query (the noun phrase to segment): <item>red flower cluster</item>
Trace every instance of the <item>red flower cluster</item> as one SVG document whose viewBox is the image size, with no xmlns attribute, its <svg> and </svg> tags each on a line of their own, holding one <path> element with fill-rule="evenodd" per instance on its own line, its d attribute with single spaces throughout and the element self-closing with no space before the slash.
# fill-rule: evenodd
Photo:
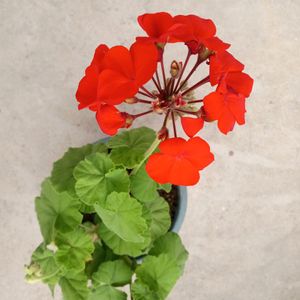
<svg viewBox="0 0 300 300">
<path fill-rule="evenodd" d="M 136 118 L 152 113 L 156 113 L 164 116 L 162 127 L 158 134 L 158 138 L 162 140 L 159 147 L 160 153 L 153 154 L 149 159 L 146 168 L 149 176 L 160 183 L 171 183 L 179 185 L 193 185 L 200 179 L 199 172 L 214 160 L 207 143 L 198 137 L 194 137 L 203 127 L 205 122 L 217 121 L 218 127 L 221 132 L 226 134 L 233 129 L 236 122 L 240 125 L 245 124 L 245 100 L 251 93 L 253 82 L 252 78 L 243 72 L 244 66 L 227 51 L 230 45 L 224 42 L 216 36 L 216 27 L 212 20 L 204 19 L 194 15 L 179 15 L 174 17 L 164 11 L 159 13 L 147 14 L 138 17 L 138 23 L 148 36 L 136 37 L 136 42 L 128 49 L 123 46 L 116 46 L 109 49 L 106 45 L 100 45 L 96 50 L 90 66 L 86 69 L 84 77 L 80 81 L 76 95 L 79 109 L 88 108 L 96 113 L 96 118 L 100 128 L 105 134 L 114 135 L 121 128 L 130 127 Z M 184 61 L 174 60 L 169 67 L 170 76 L 167 74 L 164 62 L 164 56 L 166 45 L 172 43 L 182 43 L 187 46 L 187 54 Z M 141 103 L 149 106 L 148 110 L 135 115 L 119 111 L 115 106 L 122 103 L 132 104 Z M 209 65 L 209 75 L 193 84 L 189 85 L 190 79 L 200 65 L 205 62 Z M 198 100 L 194 95 L 194 91 L 207 83 L 216 88 L 208 95 Z M 189 139 L 177 138 L 176 120 L 181 119 L 182 127 Z M 190 72 L 184 75 L 191 57 L 195 57 L 195 62 Z M 169 139 L 168 121 L 172 123 L 174 137 Z M 149 89 L 144 86 L 151 80 L 155 88 Z"/>
</svg>

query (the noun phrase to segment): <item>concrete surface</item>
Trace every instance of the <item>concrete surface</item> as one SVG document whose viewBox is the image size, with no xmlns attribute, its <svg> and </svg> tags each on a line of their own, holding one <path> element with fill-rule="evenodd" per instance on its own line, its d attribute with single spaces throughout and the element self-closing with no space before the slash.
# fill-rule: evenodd
<svg viewBox="0 0 300 300">
<path fill-rule="evenodd" d="M 232 44 L 232 52 L 247 65 L 246 69 L 256 80 L 253 95 L 248 101 L 247 124 L 227 136 L 220 135 L 214 126 L 208 126 L 203 135 L 210 143 L 216 156 L 215 163 L 204 171 L 201 182 L 197 187 L 189 188 L 189 204 L 187 216 L 181 234 L 190 254 L 185 273 L 169 297 L 170 300 L 188 299 L 199 300 L 300 300 L 300 203 L 299 140 L 300 136 L 299 71 L 300 1 L 296 0 L 277 1 L 263 0 L 147 1 L 88 1 L 72 0 L 50 1 L 0 0 L 0 61 L 0 137 L 1 143 L 0 192 L 0 300 L 51 300 L 48 288 L 42 285 L 28 286 L 23 280 L 23 264 L 28 262 L 31 253 L 41 239 L 32 201 L 39 192 L 39 185 L 43 178 L 49 174 L 52 162 L 61 156 L 67 147 L 92 142 L 102 136 L 90 112 L 77 112 L 74 96 L 78 82 L 97 45 L 104 42 L 112 45 L 120 43 L 128 45 L 140 31 L 135 22 L 137 15 L 147 12 L 166 10 L 176 14 L 192 13 L 212 18 L 218 26 L 219 37 Z M 148 124 L 158 124 L 148 118 Z"/>
</svg>

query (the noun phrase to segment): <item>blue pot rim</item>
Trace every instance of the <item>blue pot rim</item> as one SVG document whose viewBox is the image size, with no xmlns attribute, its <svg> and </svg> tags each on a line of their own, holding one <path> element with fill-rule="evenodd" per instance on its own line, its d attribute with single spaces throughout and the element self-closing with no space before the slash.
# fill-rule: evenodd
<svg viewBox="0 0 300 300">
<path fill-rule="evenodd" d="M 177 187 L 178 197 L 177 207 L 173 221 L 171 226 L 170 231 L 177 233 L 178 233 L 181 228 L 185 218 L 187 207 L 187 187 L 185 186 L 175 186 Z M 106 137 L 101 139 L 97 142 L 100 142 L 107 143 L 110 138 L 111 137 Z"/>
</svg>

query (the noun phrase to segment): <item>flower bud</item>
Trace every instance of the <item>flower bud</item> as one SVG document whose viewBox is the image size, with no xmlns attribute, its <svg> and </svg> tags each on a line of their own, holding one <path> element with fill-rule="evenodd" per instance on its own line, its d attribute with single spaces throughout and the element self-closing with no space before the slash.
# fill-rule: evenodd
<svg viewBox="0 0 300 300">
<path fill-rule="evenodd" d="M 171 64 L 170 69 L 170 73 L 173 79 L 174 78 L 178 78 L 182 70 L 182 62 L 178 62 L 174 60 L 173 61 Z"/>
<path fill-rule="evenodd" d="M 134 104 L 138 102 L 138 99 L 136 97 L 133 97 L 125 99 L 125 101 L 124 102 L 128 104 Z"/>
<path fill-rule="evenodd" d="M 158 131 L 157 136 L 159 140 L 163 141 L 167 139 L 168 139 L 169 135 L 168 129 L 165 126 L 163 127 Z"/>
<path fill-rule="evenodd" d="M 201 45 L 199 49 L 198 56 L 198 61 L 199 63 L 204 61 L 207 60 L 208 57 L 213 54 L 213 51 L 207 48 L 203 45 Z"/>
<path fill-rule="evenodd" d="M 123 112 L 121 113 L 123 118 L 125 119 L 125 123 L 124 128 L 129 128 L 132 124 L 134 120 L 134 116 L 125 112 Z"/>
</svg>

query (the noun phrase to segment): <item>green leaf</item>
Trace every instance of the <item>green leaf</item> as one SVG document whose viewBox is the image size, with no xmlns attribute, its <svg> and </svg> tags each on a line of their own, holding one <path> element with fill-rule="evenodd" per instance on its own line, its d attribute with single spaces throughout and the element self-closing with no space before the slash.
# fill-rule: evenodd
<svg viewBox="0 0 300 300">
<path fill-rule="evenodd" d="M 138 280 L 137 280 L 132 284 L 131 288 L 131 292 L 133 299 L 134 300 L 160 300 L 160 298 L 156 291 L 151 291 L 148 285 L 145 284 Z"/>
<path fill-rule="evenodd" d="M 51 180 L 53 184 L 58 191 L 67 191 L 73 195 L 76 195 L 75 190 L 75 180 L 73 176 L 73 171 L 77 164 L 81 161 L 88 155 L 95 152 L 102 153 L 107 153 L 107 148 L 105 144 L 101 143 L 95 144 L 89 144 L 82 147 L 76 148 L 69 148 L 67 152 L 65 153 L 63 157 L 54 163 L 53 168 L 51 175 Z"/>
<path fill-rule="evenodd" d="M 105 284 L 115 286 L 123 286 L 130 283 L 133 272 L 129 266 L 124 260 L 120 259 L 118 260 L 105 262 L 100 265 L 98 271 L 93 274 L 93 282 L 95 287 L 99 285 L 103 285 Z"/>
<path fill-rule="evenodd" d="M 59 283 L 61 287 L 63 295 L 63 299 L 66 300 L 85 300 L 87 299 L 89 294 L 89 290 L 87 286 L 87 278 L 85 274 L 84 273 L 81 273 L 77 274 L 68 274 L 68 277 L 65 277 L 61 278 Z"/>
<path fill-rule="evenodd" d="M 186 261 L 188 257 L 188 253 L 184 246 L 183 245 L 179 236 L 179 235 L 173 232 L 168 232 L 168 233 L 161 237 L 155 241 L 153 246 L 149 253 L 150 255 L 157 256 L 161 254 L 167 254 L 176 261 L 177 265 L 183 269 Z"/>
<path fill-rule="evenodd" d="M 152 237 L 153 241 L 154 240 L 163 235 L 168 231 L 171 225 L 171 222 L 170 211 L 168 203 L 161 197 L 156 197 L 156 199 L 150 202 L 148 202 L 144 203 L 145 208 L 150 220 L 150 229 Z"/>
<path fill-rule="evenodd" d="M 124 192 L 129 192 L 129 177 L 125 169 L 113 169 L 115 168 L 113 163 L 109 157 L 103 154 L 96 153 L 92 154 L 79 163 L 74 170 L 74 176 L 76 179 L 75 189 L 78 196 L 85 204 L 90 205 L 105 200 L 106 196 L 113 191 Z"/>
<path fill-rule="evenodd" d="M 41 196 L 36 198 L 35 203 L 36 211 L 40 226 L 42 234 L 47 245 L 53 241 L 56 233 L 56 231 L 64 232 L 68 232 L 72 230 L 80 224 L 82 220 L 82 216 L 79 211 L 80 203 L 77 199 L 73 198 L 66 192 L 57 192 L 48 178 L 43 182 L 42 187 Z"/>
<path fill-rule="evenodd" d="M 145 165 L 143 165 L 135 175 L 130 176 L 130 190 L 132 195 L 140 201 L 144 203 L 147 202 L 152 201 L 159 196 L 157 190 L 158 186 L 156 182 L 150 178 L 145 169 Z"/>
<path fill-rule="evenodd" d="M 157 295 L 160 300 L 166 299 L 167 296 L 175 284 L 177 280 L 181 274 L 181 270 L 174 260 L 167 254 L 162 254 L 157 257 L 153 256 L 148 256 L 144 259 L 142 264 L 137 267 L 136 271 L 137 279 L 145 285 L 147 285 L 152 294 Z"/>
<path fill-rule="evenodd" d="M 157 136 L 153 130 L 145 127 L 141 127 L 123 132 L 113 137 L 108 143 L 108 147 L 112 149 L 111 154 L 111 158 L 116 165 L 122 165 L 128 168 L 132 168 L 139 164 L 143 160 L 145 152 L 147 151 Z"/>
<path fill-rule="evenodd" d="M 112 192 L 107 198 L 105 202 L 100 205 L 95 205 L 96 212 L 100 217 L 107 228 L 118 236 L 125 241 L 139 243 L 144 241 L 143 233 L 148 229 L 146 222 L 142 215 L 143 214 L 142 205 L 135 199 L 129 196 L 129 194 L 122 192 L 123 193 Z"/>
<path fill-rule="evenodd" d="M 119 290 L 109 285 L 101 285 L 103 286 L 98 286 L 97 288 L 93 290 L 88 299 L 89 300 L 125 300 L 128 298 L 127 297 L 126 293 Z"/>
<path fill-rule="evenodd" d="M 89 235 L 82 229 L 78 227 L 78 229 L 68 233 L 64 234 L 59 234 L 56 239 L 56 244 L 58 247 L 56 254 L 56 260 L 58 264 L 66 270 L 71 271 L 82 271 L 85 267 L 85 263 L 91 259 L 91 255 L 94 250 L 94 246 L 92 241 Z"/>
<path fill-rule="evenodd" d="M 26 279 L 29 282 L 34 282 L 42 280 L 45 283 L 50 285 L 54 287 L 58 281 L 61 275 L 61 271 L 55 260 L 55 253 L 47 249 L 43 243 L 32 253 L 31 264 L 27 267 L 26 274 L 27 272 Z"/>
<path fill-rule="evenodd" d="M 123 240 L 117 235 L 111 231 L 103 224 L 101 224 L 99 229 L 99 233 L 100 237 L 105 243 L 108 247 L 112 249 L 115 254 L 120 255 L 128 255 L 132 257 L 137 257 L 143 254 L 145 249 L 149 246 L 150 242 L 151 242 L 150 231 L 148 230 L 144 232 L 144 242 L 139 243 L 127 242 Z"/>
<path fill-rule="evenodd" d="M 172 184 L 168 183 L 164 184 L 158 184 L 158 189 L 161 189 L 167 192 L 168 193 L 170 193 L 172 189 Z"/>
</svg>

